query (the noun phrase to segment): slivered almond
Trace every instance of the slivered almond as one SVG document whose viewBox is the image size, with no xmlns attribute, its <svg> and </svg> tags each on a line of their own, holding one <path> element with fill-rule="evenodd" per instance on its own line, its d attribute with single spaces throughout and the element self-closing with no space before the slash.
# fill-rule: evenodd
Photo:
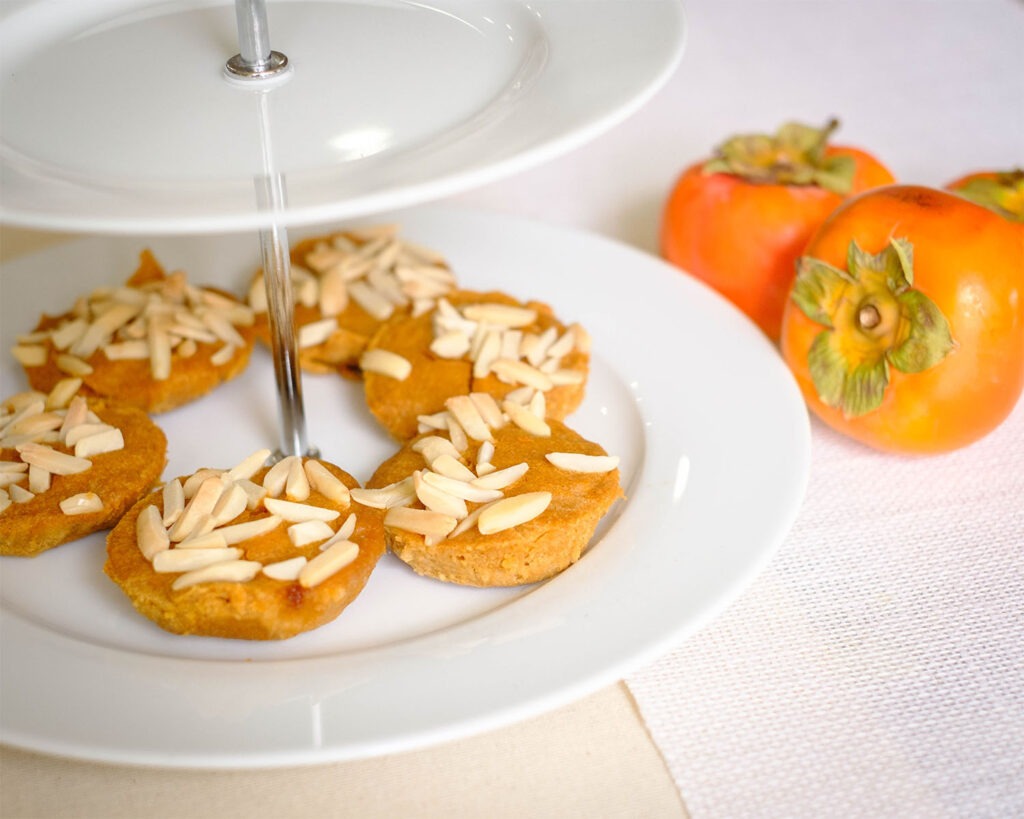
<svg viewBox="0 0 1024 819">
<path fill-rule="evenodd" d="M 297 457 L 291 461 L 285 486 L 284 494 L 287 499 L 300 502 L 308 500 L 311 493 L 311 487 L 301 458 Z"/>
<path fill-rule="evenodd" d="M 528 363 L 517 359 L 497 359 L 491 364 L 491 369 L 500 379 L 509 381 L 510 383 L 526 385 L 542 391 L 550 390 L 553 386 L 549 376 Z"/>
<path fill-rule="evenodd" d="M 341 513 L 337 510 L 308 504 L 298 503 L 281 499 L 267 497 L 264 501 L 264 505 L 268 512 L 280 517 L 287 522 L 296 523 L 311 520 L 330 521 L 336 519 Z"/>
<path fill-rule="evenodd" d="M 504 401 L 503 408 L 513 423 L 525 431 L 539 437 L 548 437 L 551 433 L 549 425 L 527 408 L 512 401 Z"/>
<path fill-rule="evenodd" d="M 28 468 L 28 487 L 31 492 L 38 494 L 48 491 L 51 485 L 51 478 L 52 476 L 50 472 L 36 465 L 30 465 Z"/>
<path fill-rule="evenodd" d="M 96 494 L 92 492 L 86 492 L 73 495 L 63 500 L 58 504 L 64 514 L 69 516 L 93 513 L 102 511 L 104 507 L 101 498 Z"/>
<path fill-rule="evenodd" d="M 304 588 L 313 588 L 326 580 L 353 562 L 359 554 L 359 546 L 351 541 L 339 541 L 310 560 L 301 570 L 298 577 L 299 584 Z"/>
<path fill-rule="evenodd" d="M 74 451 L 76 457 L 89 458 L 102 454 L 123 450 L 125 446 L 123 435 L 120 429 L 112 427 L 82 438 L 75 444 Z"/>
<path fill-rule="evenodd" d="M 115 429 L 112 425 L 103 422 L 97 423 L 92 423 L 87 421 L 83 421 L 72 426 L 62 435 L 62 439 L 66 446 L 73 447 L 82 439 L 99 433 Z"/>
<path fill-rule="evenodd" d="M 209 516 L 220 497 L 225 487 L 223 478 L 219 475 L 213 475 L 203 481 L 192 498 L 187 502 L 181 515 L 169 531 L 169 535 L 172 541 L 179 542 L 191 535 L 202 517 Z"/>
<path fill-rule="evenodd" d="M 600 455 L 590 455 L 579 453 L 551 452 L 545 454 L 545 458 L 552 464 L 560 469 L 582 473 L 603 473 L 612 471 L 618 467 L 619 461 L 618 456 Z"/>
<path fill-rule="evenodd" d="M 476 405 L 468 395 L 452 396 L 445 401 L 445 406 L 458 422 L 466 433 L 469 438 L 478 441 L 488 441 L 493 440 L 490 428 L 479 411 Z"/>
<path fill-rule="evenodd" d="M 116 331 L 134 318 L 140 312 L 140 305 L 121 302 L 113 302 L 109 308 L 95 318 L 77 341 L 70 346 L 69 350 L 72 354 L 81 358 L 88 358 L 107 342 Z"/>
<path fill-rule="evenodd" d="M 477 503 L 486 503 L 501 497 L 502 493 L 496 489 L 482 487 L 460 480 L 454 479 L 432 471 L 423 471 L 422 480 L 433 487 L 460 499 Z"/>
<path fill-rule="evenodd" d="M 283 522 L 279 516 L 270 515 L 241 523 L 220 527 L 214 531 L 223 538 L 227 545 L 231 546 L 262 535 L 274 530 Z"/>
<path fill-rule="evenodd" d="M 334 535 L 334 531 L 324 520 L 306 520 L 301 522 L 293 524 L 287 528 L 287 534 L 294 547 L 301 547 L 313 543 L 329 539 Z"/>
<path fill-rule="evenodd" d="M 517 359 L 519 355 L 520 343 L 523 335 L 522 331 L 516 330 L 506 330 L 501 337 L 501 346 L 499 356 L 501 358 Z"/>
<path fill-rule="evenodd" d="M 322 344 L 328 340 L 339 327 L 337 319 L 330 317 L 306 324 L 299 328 L 297 342 L 299 349 L 305 349 Z"/>
<path fill-rule="evenodd" d="M 279 581 L 292 581 L 297 580 L 302 570 L 307 564 L 307 558 L 301 555 L 296 557 L 264 565 L 261 572 L 266 576 Z"/>
<path fill-rule="evenodd" d="M 242 487 L 234 483 L 228 483 L 226 488 L 222 493 L 210 514 L 215 526 L 225 525 L 239 516 L 248 508 L 248 496 Z"/>
<path fill-rule="evenodd" d="M 170 541 L 163 523 L 160 511 L 156 506 L 151 504 L 144 508 L 136 520 L 136 541 L 140 551 L 147 561 L 151 561 L 156 554 L 169 548 Z"/>
<path fill-rule="evenodd" d="M 583 383 L 585 379 L 584 373 L 576 370 L 561 368 L 554 371 L 549 374 L 553 386 L 558 386 L 575 385 Z"/>
<path fill-rule="evenodd" d="M 448 413 L 443 410 L 439 412 L 427 415 L 418 415 L 417 420 L 420 426 L 435 430 L 446 431 L 448 423 Z"/>
<path fill-rule="evenodd" d="M 64 418 L 56 412 L 42 412 L 25 416 L 7 425 L 5 429 L 5 435 L 38 434 L 60 429 Z"/>
<path fill-rule="evenodd" d="M 412 477 L 411 476 L 381 488 L 355 488 L 350 490 L 351 499 L 365 506 L 381 509 L 388 509 L 407 505 L 415 500 L 415 493 Z"/>
<path fill-rule="evenodd" d="M 12 505 L 12 502 L 10 498 L 8 493 L 2 488 L 0 488 L 0 514 Z"/>
<path fill-rule="evenodd" d="M 365 372 L 371 372 L 390 377 L 403 382 L 410 375 L 412 368 L 411 363 L 401 355 L 393 352 L 381 349 L 366 350 L 361 356 L 359 363 L 361 369 Z"/>
<path fill-rule="evenodd" d="M 417 470 L 413 475 L 416 493 L 418 498 L 427 509 L 459 519 L 464 518 L 468 513 L 468 509 L 464 500 L 424 481 L 422 471 Z"/>
<path fill-rule="evenodd" d="M 348 292 L 344 276 L 340 270 L 332 268 L 325 271 L 320 278 L 319 305 L 322 316 L 336 316 L 344 312 L 348 304 Z"/>
<path fill-rule="evenodd" d="M 477 521 L 477 527 L 481 534 L 493 534 L 527 522 L 539 516 L 550 504 L 552 497 L 551 492 L 541 491 L 526 493 L 504 498 L 495 502 L 482 512 Z"/>
<path fill-rule="evenodd" d="M 184 491 L 180 480 L 174 479 L 163 486 L 162 493 L 162 522 L 165 527 L 170 527 L 177 521 L 184 509 Z"/>
<path fill-rule="evenodd" d="M 76 395 L 82 384 L 82 379 L 73 377 L 61 379 L 56 383 L 47 396 L 45 404 L 47 410 L 66 409 L 73 397 Z"/>
<path fill-rule="evenodd" d="M 26 367 L 35 367 L 42 366 L 46 363 L 48 356 L 47 348 L 43 345 L 29 345 L 19 344 L 11 348 L 11 353 L 16 360 L 22 365 Z"/>
<path fill-rule="evenodd" d="M 0 460 L 0 474 L 7 473 L 26 473 L 29 469 L 29 465 L 21 461 Z"/>
<path fill-rule="evenodd" d="M 209 565 L 186 572 L 174 580 L 171 589 L 177 591 L 199 584 L 217 582 L 247 582 L 253 579 L 259 572 L 263 565 L 259 562 L 246 560 L 232 560 Z"/>
<path fill-rule="evenodd" d="M 312 488 L 335 504 L 346 506 L 350 503 L 350 491 L 346 485 L 320 462 L 314 459 L 307 459 L 304 465 L 307 478 Z"/>
<path fill-rule="evenodd" d="M 27 503 L 36 497 L 35 493 L 29 489 L 23 487 L 16 483 L 12 483 L 6 488 L 11 499 L 14 503 L 21 504 Z"/>
<path fill-rule="evenodd" d="M 191 571 L 221 562 L 237 560 L 242 556 L 243 550 L 236 547 L 227 547 L 215 549 L 184 549 L 172 548 L 156 553 L 153 558 L 152 563 L 154 571 L 158 573 L 174 573 Z"/>
<path fill-rule="evenodd" d="M 506 327 L 525 327 L 537 321 L 537 313 L 534 309 L 496 303 L 467 304 L 461 312 L 466 318 L 476 321 Z"/>
<path fill-rule="evenodd" d="M 179 320 L 169 325 L 166 329 L 171 336 L 182 340 L 189 339 L 196 342 L 212 344 L 218 340 L 218 336 L 207 328 L 203 327 L 195 327 L 191 323 Z M 108 349 L 112 345 L 106 345 Z"/>
<path fill-rule="evenodd" d="M 249 479 L 258 471 L 262 468 L 272 453 L 269 449 L 264 448 L 256 451 L 249 455 L 226 473 L 227 480 L 235 481 L 241 479 Z"/>
<path fill-rule="evenodd" d="M 389 318 L 394 311 L 394 305 L 377 291 L 361 280 L 350 282 L 348 288 L 350 297 L 366 312 L 379 321 L 383 321 Z"/>
<path fill-rule="evenodd" d="M 384 525 L 389 527 L 427 536 L 434 536 L 445 537 L 456 527 L 457 521 L 455 517 L 428 510 L 405 507 L 396 507 L 388 510 L 384 519 Z"/>
<path fill-rule="evenodd" d="M 503 401 L 510 401 L 524 406 L 529 404 L 536 391 L 533 387 L 524 386 L 515 389 L 507 393 L 504 397 Z"/>
<path fill-rule="evenodd" d="M 27 472 L 0 472 L 0 488 L 4 488 L 16 484 L 23 482 L 27 479 Z"/>
<path fill-rule="evenodd" d="M 177 346 L 176 351 L 181 358 L 191 358 L 198 350 L 197 342 L 193 339 L 185 339 Z"/>
<path fill-rule="evenodd" d="M 57 356 L 55 363 L 58 369 L 62 372 L 70 376 L 79 377 L 85 377 L 92 374 L 93 370 L 92 366 L 82 359 L 74 355 L 68 354 L 62 354 Z"/>
<path fill-rule="evenodd" d="M 544 392 L 537 390 L 526 405 L 527 409 L 539 419 L 544 420 L 547 414 L 546 407 L 546 398 Z"/>
<path fill-rule="evenodd" d="M 299 460 L 299 457 L 294 455 L 284 457 L 272 466 L 270 468 L 264 476 L 262 483 L 263 487 L 267 490 L 268 496 L 272 498 L 280 497 L 285 491 L 292 464 Z"/>
<path fill-rule="evenodd" d="M 160 322 L 150 321 L 147 330 L 147 341 L 150 353 L 150 371 L 154 380 L 168 380 L 171 370 L 171 348 L 169 335 L 164 325 Z"/>
<path fill-rule="evenodd" d="M 437 356 L 448 359 L 459 359 L 466 355 L 470 348 L 470 338 L 463 332 L 459 330 L 450 330 L 442 333 L 431 342 L 429 349 Z"/>
<path fill-rule="evenodd" d="M 238 349 L 235 345 L 229 344 L 224 344 L 210 356 L 210 363 L 216 366 L 223 366 L 232 360 L 235 356 Z"/>
<path fill-rule="evenodd" d="M 268 494 L 265 488 L 248 479 L 242 479 L 235 481 L 236 485 L 243 489 L 247 497 L 247 509 L 252 510 L 257 508 L 261 505 L 263 500 Z"/>
<path fill-rule="evenodd" d="M 355 513 L 350 513 L 329 543 L 331 543 L 335 540 L 344 540 L 351 539 L 356 527 L 357 519 Z"/>
<path fill-rule="evenodd" d="M 109 343 L 102 348 L 104 354 L 108 360 L 147 360 L 150 356 L 150 351 L 148 342 L 144 339 Z"/>
<path fill-rule="evenodd" d="M 221 311 L 214 309 L 205 309 L 198 314 L 204 324 L 222 341 L 227 345 L 238 348 L 247 346 L 245 340 L 238 331 L 224 315 Z"/>
<path fill-rule="evenodd" d="M 500 407 L 497 402 L 491 394 L 482 392 L 474 392 L 469 394 L 471 400 L 487 425 L 492 429 L 501 429 L 505 424 L 505 420 Z"/>
<path fill-rule="evenodd" d="M 522 353 L 527 362 L 535 367 L 540 365 L 548 356 L 548 351 L 551 345 L 556 341 L 558 336 L 557 329 L 553 326 L 547 328 L 537 336 L 535 340 L 529 347 L 529 349 Z"/>
<path fill-rule="evenodd" d="M 60 429 L 60 434 L 61 440 L 65 440 L 67 435 L 74 428 L 79 425 L 87 422 L 89 414 L 88 404 L 82 396 L 75 396 L 70 402 L 66 411 L 63 423 Z"/>
<path fill-rule="evenodd" d="M 248 293 L 248 302 L 251 308 L 257 313 L 266 313 L 268 308 L 265 282 L 262 276 L 255 277 L 251 284 Z"/>
<path fill-rule="evenodd" d="M 431 468 L 434 472 L 453 479 L 465 482 L 470 482 L 477 476 L 467 466 L 458 459 L 452 455 L 447 453 L 442 453 L 432 461 Z"/>
<path fill-rule="evenodd" d="M 51 332 L 51 340 L 55 348 L 62 351 L 67 349 L 81 338 L 88 327 L 88 322 L 81 318 L 76 318 L 64 322 Z"/>
<path fill-rule="evenodd" d="M 55 450 L 51 447 L 41 444 L 27 443 L 17 448 L 23 461 L 31 465 L 34 464 L 56 475 L 64 475 L 77 474 L 86 470 L 91 466 L 91 461 Z"/>
<path fill-rule="evenodd" d="M 478 450 L 476 461 L 476 466 L 479 476 L 479 467 L 486 465 L 491 465 L 491 461 L 495 452 L 495 444 L 491 441 L 486 441 L 481 444 Z"/>
<path fill-rule="evenodd" d="M 212 530 L 200 533 L 196 533 L 177 544 L 175 549 L 224 549 L 229 545 L 220 531 Z"/>
<path fill-rule="evenodd" d="M 447 455 L 457 461 L 462 457 L 449 439 L 438 436 L 429 435 L 415 441 L 410 447 L 415 451 L 420 452 L 428 466 L 432 467 L 435 460 L 442 455 Z"/>
<path fill-rule="evenodd" d="M 490 332 L 483 336 L 481 345 L 476 351 L 471 353 L 474 362 L 473 369 L 473 376 L 478 379 L 482 379 L 491 373 L 494 362 L 498 359 L 501 349 L 500 335 L 496 332 Z"/>
<path fill-rule="evenodd" d="M 3 429 L 9 429 L 19 423 L 23 420 L 43 413 L 45 409 L 45 396 L 41 394 L 34 394 L 28 393 L 23 395 L 31 396 L 19 404 L 13 414 L 6 421 Z M 8 403 L 14 403 L 12 399 Z"/>
<path fill-rule="evenodd" d="M 507 488 L 525 474 L 528 470 L 528 465 L 525 461 L 509 467 L 491 472 L 485 475 L 478 477 L 471 481 L 471 485 L 484 489 L 501 490 Z"/>
<path fill-rule="evenodd" d="M 576 346 L 576 336 L 574 328 L 570 327 L 547 349 L 547 357 L 552 358 L 561 358 L 573 351 Z"/>
<path fill-rule="evenodd" d="M 447 430 L 448 436 L 455 448 L 460 452 L 465 451 L 468 447 L 468 437 L 460 423 L 449 412 L 447 422 Z"/>
</svg>

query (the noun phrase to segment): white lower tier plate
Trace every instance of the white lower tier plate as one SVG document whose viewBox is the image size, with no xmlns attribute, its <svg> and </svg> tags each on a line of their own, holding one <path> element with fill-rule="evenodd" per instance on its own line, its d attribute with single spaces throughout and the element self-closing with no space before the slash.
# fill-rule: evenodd
<svg viewBox="0 0 1024 819">
<path fill-rule="evenodd" d="M 568 423 L 620 457 L 626 498 L 610 511 L 580 562 L 548 582 L 525 588 L 485 590 L 452 586 L 418 576 L 388 554 L 359 598 L 333 623 L 285 642 L 261 643 L 173 636 L 142 618 L 103 573 L 104 537 L 98 534 L 29 559 L 0 557 L 0 740 L 13 746 L 78 758 L 142 765 L 227 768 L 292 765 L 388 754 L 493 728 L 562 705 L 619 679 L 668 650 L 711 619 L 745 588 L 784 538 L 802 501 L 809 467 L 809 423 L 802 399 L 775 349 L 741 314 L 705 287 L 651 256 L 600 237 L 479 212 L 433 207 L 391 215 L 406 237 L 445 252 L 462 285 L 544 300 L 566 321 L 580 321 L 593 335 L 593 368 L 585 402 Z M 255 237 L 235 236 L 185 239 L 96 238 L 59 246 L 12 263 L 0 271 L 3 351 L 0 382 L 4 397 L 26 388 L 25 378 L 6 351 L 43 311 L 60 312 L 80 293 L 122 281 L 133 271 L 140 248 L 150 246 L 168 269 L 183 268 L 196 283 L 219 283 L 241 293 L 259 260 Z M 189 473 L 202 466 L 226 467 L 278 439 L 271 356 L 260 348 L 244 375 L 192 405 L 155 417 L 170 439 L 167 477 Z M 330 459 L 363 481 L 396 449 L 365 409 L 360 384 L 330 375 L 304 378 L 311 441 Z"/>
</svg>

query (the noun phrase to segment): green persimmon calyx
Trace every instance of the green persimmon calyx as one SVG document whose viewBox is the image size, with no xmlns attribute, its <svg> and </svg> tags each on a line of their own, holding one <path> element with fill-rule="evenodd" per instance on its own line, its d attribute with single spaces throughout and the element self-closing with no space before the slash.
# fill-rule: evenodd
<svg viewBox="0 0 1024 819">
<path fill-rule="evenodd" d="M 996 173 L 995 178 L 978 177 L 970 180 L 955 190 L 959 195 L 993 211 L 1011 221 L 1024 223 L 1024 169 Z"/>
<path fill-rule="evenodd" d="M 815 389 L 824 404 L 840 409 L 846 417 L 859 417 L 879 407 L 889 384 L 891 366 L 904 373 L 918 373 L 938 365 L 955 346 L 946 316 L 928 296 L 913 287 L 913 247 L 909 241 L 896 237 L 877 255 L 866 253 L 852 240 L 848 248 L 846 271 L 811 257 L 800 257 L 791 299 L 807 317 L 827 328 L 816 336 L 808 351 L 808 366 Z"/>
<path fill-rule="evenodd" d="M 849 193 L 852 187 L 856 166 L 853 157 L 844 155 L 827 155 L 826 149 L 829 138 L 839 125 L 838 120 L 832 119 L 821 129 L 793 122 L 782 125 L 774 135 L 762 134 L 741 135 L 730 138 L 717 147 L 715 156 L 702 167 L 705 173 L 724 173 L 734 175 L 752 183 L 807 186 L 816 185 L 841 195 Z"/>
</svg>

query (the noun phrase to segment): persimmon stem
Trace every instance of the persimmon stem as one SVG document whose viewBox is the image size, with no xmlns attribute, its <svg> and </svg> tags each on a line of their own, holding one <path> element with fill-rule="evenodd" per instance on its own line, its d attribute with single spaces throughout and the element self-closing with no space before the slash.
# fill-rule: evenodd
<svg viewBox="0 0 1024 819">
<path fill-rule="evenodd" d="M 860 308 L 858 314 L 858 323 L 861 328 L 867 330 L 871 330 L 877 327 L 881 321 L 881 314 L 877 307 L 873 304 L 867 304 Z"/>
</svg>

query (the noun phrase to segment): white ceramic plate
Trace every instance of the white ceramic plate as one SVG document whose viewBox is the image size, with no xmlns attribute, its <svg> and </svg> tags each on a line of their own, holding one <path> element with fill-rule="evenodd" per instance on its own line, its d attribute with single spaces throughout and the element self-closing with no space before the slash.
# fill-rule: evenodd
<svg viewBox="0 0 1024 819">
<path fill-rule="evenodd" d="M 134 764 L 223 767 L 284 765 L 359 757 L 407 749 L 484 730 L 563 704 L 617 680 L 667 650 L 714 616 L 750 581 L 788 531 L 802 498 L 809 464 L 809 425 L 801 397 L 775 350 L 745 318 L 710 290 L 648 255 L 598 237 L 483 213 L 433 207 L 397 214 L 405 236 L 445 251 L 464 285 L 545 299 L 564 319 L 581 321 L 593 334 L 593 372 L 583 407 L 569 420 L 574 427 L 620 457 L 627 498 L 611 511 L 580 562 L 549 582 L 517 590 L 483 590 L 451 586 L 419 577 L 387 555 L 361 595 L 334 623 L 286 642 L 267 644 L 172 636 L 136 615 L 121 591 L 103 576 L 104 540 L 96 535 L 29 559 L 0 558 L 1 737 L 9 744 L 63 755 Z M 277 439 L 271 362 L 259 349 L 245 374 L 196 404 L 156 417 L 170 439 L 168 475 L 186 474 L 201 466 L 227 466 Z M 40 313 L 65 309 L 71 293 L 118 282 L 132 272 L 142 239 L 95 238 L 47 250 L 1 270 L 3 349 Z M 311 442 L 362 481 L 395 447 L 371 421 L 358 384 L 335 377 L 304 378 Z M 258 259 L 255 240 L 231 236 L 146 240 L 169 269 L 185 267 L 193 280 L 243 288 Z M 24 388 L 23 375 L 4 354 L 0 376 L 4 396 Z"/>
<path fill-rule="evenodd" d="M 289 55 L 290 78 L 264 92 L 236 86 L 222 77 L 224 62 L 238 51 L 235 15 L 230 0 L 8 0 L 0 5 L 0 184 L 0 221 L 87 233 L 219 233 L 266 224 L 272 217 L 291 225 L 346 218 L 440 198 L 521 170 L 577 146 L 628 116 L 653 94 L 676 67 L 683 48 L 684 24 L 679 0 L 272 0 L 267 4 L 271 47 Z M 284 178 L 288 207 L 272 214 L 257 207 L 254 178 Z"/>
</svg>

